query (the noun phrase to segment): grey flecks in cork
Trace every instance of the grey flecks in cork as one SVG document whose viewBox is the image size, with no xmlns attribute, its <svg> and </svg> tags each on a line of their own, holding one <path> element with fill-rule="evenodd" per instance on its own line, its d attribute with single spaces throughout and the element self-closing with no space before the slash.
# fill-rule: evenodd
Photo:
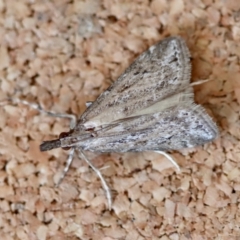
<svg viewBox="0 0 240 240">
<path fill-rule="evenodd" d="M 169 37 L 152 46 L 138 57 L 115 82 L 94 101 L 86 110 L 77 122 L 68 133 L 61 134 L 59 138 L 55 140 L 43 142 L 40 147 L 41 151 L 45 151 L 60 147 L 65 148 L 72 148 L 68 164 L 64 171 L 66 172 L 72 160 L 74 150 L 77 150 L 84 157 L 82 150 L 97 152 L 120 152 L 167 151 L 193 147 L 207 143 L 215 139 L 218 134 L 218 130 L 216 125 L 211 118 L 205 111 L 203 107 L 194 103 L 193 84 L 190 83 L 191 69 L 190 54 L 185 42 L 181 37 Z"/>
</svg>

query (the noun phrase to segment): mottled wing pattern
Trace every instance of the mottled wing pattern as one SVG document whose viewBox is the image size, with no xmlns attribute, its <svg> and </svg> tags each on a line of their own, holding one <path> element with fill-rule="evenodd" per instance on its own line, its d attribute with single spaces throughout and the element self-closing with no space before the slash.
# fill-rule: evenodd
<svg viewBox="0 0 240 240">
<path fill-rule="evenodd" d="M 179 92 L 187 88 L 189 93 L 192 93 L 192 87 L 190 87 L 190 76 L 191 68 L 189 51 L 183 39 L 179 37 L 171 37 L 163 40 L 149 48 L 148 50 L 141 54 L 109 88 L 99 96 L 80 118 L 79 125 L 83 124 L 88 128 L 100 126 L 131 115 L 140 110 L 148 107 L 161 100 Z M 189 99 L 192 101 L 192 94 L 188 94 Z"/>
<path fill-rule="evenodd" d="M 95 152 L 118 152 L 162 150 L 161 151 L 175 150 L 192 147 L 204 144 L 215 139 L 218 133 L 218 130 L 215 124 L 205 111 L 200 105 L 192 104 L 186 104 L 176 107 L 172 107 L 164 111 L 158 113 L 140 116 L 128 120 L 120 120 L 117 124 L 112 126 L 112 128 L 102 129 L 97 132 L 95 137 L 93 137 L 81 140 L 75 135 L 77 144 L 72 144 L 83 149 Z M 63 146 L 71 145 L 74 135 L 73 136 L 62 141 Z"/>
</svg>

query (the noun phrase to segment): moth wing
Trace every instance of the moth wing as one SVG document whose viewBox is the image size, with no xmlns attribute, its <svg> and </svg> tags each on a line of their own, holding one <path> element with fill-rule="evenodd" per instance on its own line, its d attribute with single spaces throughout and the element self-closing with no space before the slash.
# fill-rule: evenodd
<svg viewBox="0 0 240 240">
<path fill-rule="evenodd" d="M 193 91 L 190 85 L 190 75 L 191 69 L 190 58 L 190 54 L 185 42 L 181 37 L 169 37 L 152 46 L 138 57 L 114 83 L 104 92 L 96 100 L 85 112 L 81 117 L 77 126 L 84 124 L 85 128 L 97 128 L 106 124 L 109 124 L 117 120 L 133 115 L 143 109 L 146 109 L 155 104 L 160 102 L 164 99 L 183 91 L 187 92 L 185 96 L 189 101 L 193 102 Z"/>
<path fill-rule="evenodd" d="M 96 152 L 124 152 L 135 151 L 133 152 L 144 151 L 160 150 L 162 151 L 177 150 L 179 149 L 193 147 L 204 144 L 215 139 L 218 133 L 217 127 L 208 114 L 207 114 L 202 106 L 194 104 L 183 104 L 183 105 L 172 107 L 161 112 L 119 120 L 116 125 L 111 126 L 106 129 L 97 130 L 97 136 L 78 142 L 78 146 L 83 149 Z"/>
</svg>

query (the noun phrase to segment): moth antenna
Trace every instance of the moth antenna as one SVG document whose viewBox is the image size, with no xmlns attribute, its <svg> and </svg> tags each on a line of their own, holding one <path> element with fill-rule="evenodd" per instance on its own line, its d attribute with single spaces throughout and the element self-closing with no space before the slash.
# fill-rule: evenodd
<svg viewBox="0 0 240 240">
<path fill-rule="evenodd" d="M 92 164 L 81 150 L 78 151 L 78 152 L 81 157 L 82 158 L 86 161 L 89 166 L 93 169 L 101 181 L 104 191 L 105 190 L 107 199 L 108 201 L 108 205 L 110 211 L 112 207 L 112 200 L 111 191 L 106 182 L 103 176 L 99 170 L 100 169 L 98 169 Z"/>
<path fill-rule="evenodd" d="M 66 175 L 69 170 L 70 167 L 73 160 L 74 155 L 75 151 L 75 148 L 71 148 L 70 153 L 69 153 L 67 161 L 61 176 L 60 177 L 59 181 L 57 182 L 56 187 L 58 187 Z"/>
<path fill-rule="evenodd" d="M 44 141 L 40 146 L 40 151 L 42 152 L 51 150 L 56 148 L 60 148 L 61 147 L 61 143 L 60 139 L 57 139 L 49 141 Z"/>
<path fill-rule="evenodd" d="M 10 102 L 14 104 L 19 104 L 19 103 L 30 107 L 31 108 L 36 110 L 41 113 L 46 114 L 47 116 L 59 118 L 66 118 L 70 119 L 70 129 L 74 129 L 74 128 L 76 125 L 77 119 L 75 115 L 71 114 L 59 113 L 52 111 L 47 111 L 43 109 L 41 105 L 35 103 L 31 103 L 25 100 L 24 100 L 17 98 L 7 98 L 5 101 L 5 105 L 6 103 L 6 102 Z M 3 105 L 4 101 L 3 100 L 0 104 L 1 105 Z"/>
<path fill-rule="evenodd" d="M 155 152 L 160 154 L 166 157 L 176 168 L 178 172 L 181 172 L 181 170 L 179 166 L 174 159 L 174 158 L 165 152 L 163 151 L 155 151 Z"/>
</svg>

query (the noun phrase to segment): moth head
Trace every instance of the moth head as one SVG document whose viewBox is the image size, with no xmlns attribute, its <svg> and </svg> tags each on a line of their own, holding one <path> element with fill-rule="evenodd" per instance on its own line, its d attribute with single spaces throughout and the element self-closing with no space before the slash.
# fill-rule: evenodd
<svg viewBox="0 0 240 240">
<path fill-rule="evenodd" d="M 65 138 L 72 134 L 73 130 L 68 131 L 70 132 L 64 132 L 60 133 L 59 138 L 57 139 L 52 140 L 48 141 L 43 141 L 41 145 L 40 146 L 40 151 L 48 151 L 56 148 L 60 148 L 61 146 L 61 139 L 64 138 Z M 63 150 L 68 150 L 72 147 L 62 147 Z"/>
</svg>

